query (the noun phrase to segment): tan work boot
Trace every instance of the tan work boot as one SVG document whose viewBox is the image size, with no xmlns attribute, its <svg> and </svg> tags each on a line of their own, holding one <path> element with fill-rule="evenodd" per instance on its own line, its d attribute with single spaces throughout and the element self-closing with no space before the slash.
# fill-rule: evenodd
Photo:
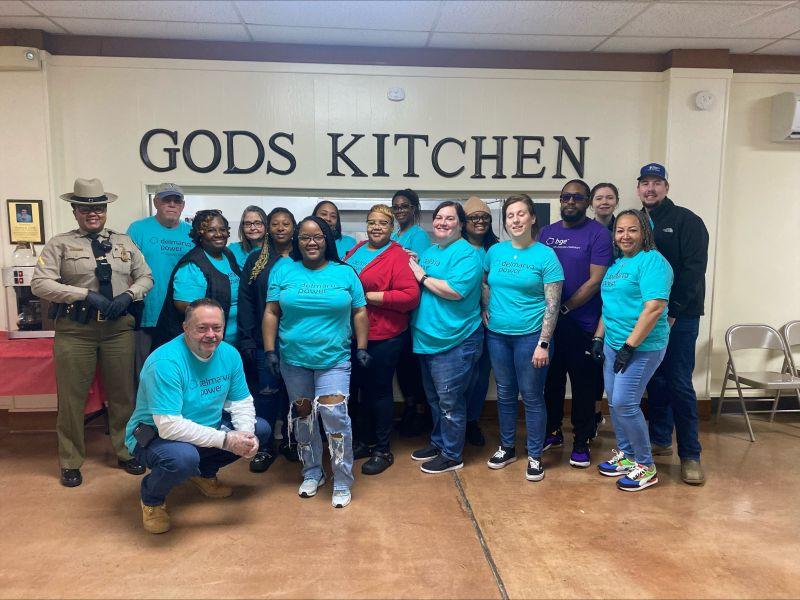
<svg viewBox="0 0 800 600">
<path fill-rule="evenodd" d="M 141 501 L 143 525 L 146 531 L 153 534 L 160 534 L 169 531 L 170 527 L 170 519 L 166 509 L 165 503 L 157 506 L 147 506 Z"/>
<path fill-rule="evenodd" d="M 671 456 L 673 453 L 673 448 L 671 444 L 667 445 L 651 444 L 651 451 L 653 456 Z"/>
<path fill-rule="evenodd" d="M 701 485 L 705 483 L 704 471 L 699 460 L 683 459 L 681 461 L 681 477 L 684 482 L 691 485 Z"/>
<path fill-rule="evenodd" d="M 233 488 L 229 486 L 220 483 L 217 477 L 205 478 L 196 476 L 188 479 L 192 483 L 207 497 L 220 499 L 230 497 L 233 492 Z"/>
</svg>

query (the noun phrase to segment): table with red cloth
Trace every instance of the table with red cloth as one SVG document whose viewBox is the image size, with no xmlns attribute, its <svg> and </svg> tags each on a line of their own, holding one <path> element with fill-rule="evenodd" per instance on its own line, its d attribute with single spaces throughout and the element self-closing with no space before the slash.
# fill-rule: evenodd
<svg viewBox="0 0 800 600">
<path fill-rule="evenodd" d="M 7 331 L 0 331 L 0 396 L 15 396 L 57 394 L 53 348 L 54 338 L 9 339 Z M 101 410 L 105 401 L 105 394 L 97 372 L 87 398 L 85 413 L 90 414 Z"/>
</svg>

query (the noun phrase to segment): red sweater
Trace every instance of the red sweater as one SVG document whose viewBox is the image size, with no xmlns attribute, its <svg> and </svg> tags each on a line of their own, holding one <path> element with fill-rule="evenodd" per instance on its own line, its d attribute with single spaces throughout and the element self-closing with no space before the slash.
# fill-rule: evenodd
<svg viewBox="0 0 800 600">
<path fill-rule="evenodd" d="M 383 292 L 383 304 L 379 306 L 368 304 L 367 309 L 369 321 L 369 340 L 385 340 L 399 335 L 408 328 L 410 312 L 418 306 L 420 298 L 420 287 L 409 266 L 409 256 L 399 243 L 391 241 L 390 246 L 364 267 L 359 277 L 365 292 Z M 348 252 L 344 259 L 346 261 L 359 248 L 367 242 L 362 240 Z"/>
</svg>

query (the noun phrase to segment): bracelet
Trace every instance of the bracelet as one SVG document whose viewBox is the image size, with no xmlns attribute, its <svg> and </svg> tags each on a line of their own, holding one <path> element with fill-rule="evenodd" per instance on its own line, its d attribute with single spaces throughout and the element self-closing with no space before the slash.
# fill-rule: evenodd
<svg viewBox="0 0 800 600">
<path fill-rule="evenodd" d="M 425 280 L 429 278 L 430 277 L 426 274 L 422 276 L 422 277 L 420 280 L 420 285 L 424 287 Z"/>
</svg>

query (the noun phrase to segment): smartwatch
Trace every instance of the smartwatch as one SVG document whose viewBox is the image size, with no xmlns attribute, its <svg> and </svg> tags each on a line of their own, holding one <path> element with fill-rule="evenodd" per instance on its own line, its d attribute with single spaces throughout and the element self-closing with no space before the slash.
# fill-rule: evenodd
<svg viewBox="0 0 800 600">
<path fill-rule="evenodd" d="M 424 288 L 424 281 L 430 277 L 426 274 L 422 276 L 422 277 L 420 280 L 420 286 L 423 286 Z"/>
<path fill-rule="evenodd" d="M 565 315 L 569 313 L 570 311 L 570 309 L 564 304 L 562 304 L 559 311 L 561 313 L 559 314 Z"/>
<path fill-rule="evenodd" d="M 548 349 L 550 344 L 548 341 L 539 341 L 537 345 L 543 349 Z"/>
</svg>

